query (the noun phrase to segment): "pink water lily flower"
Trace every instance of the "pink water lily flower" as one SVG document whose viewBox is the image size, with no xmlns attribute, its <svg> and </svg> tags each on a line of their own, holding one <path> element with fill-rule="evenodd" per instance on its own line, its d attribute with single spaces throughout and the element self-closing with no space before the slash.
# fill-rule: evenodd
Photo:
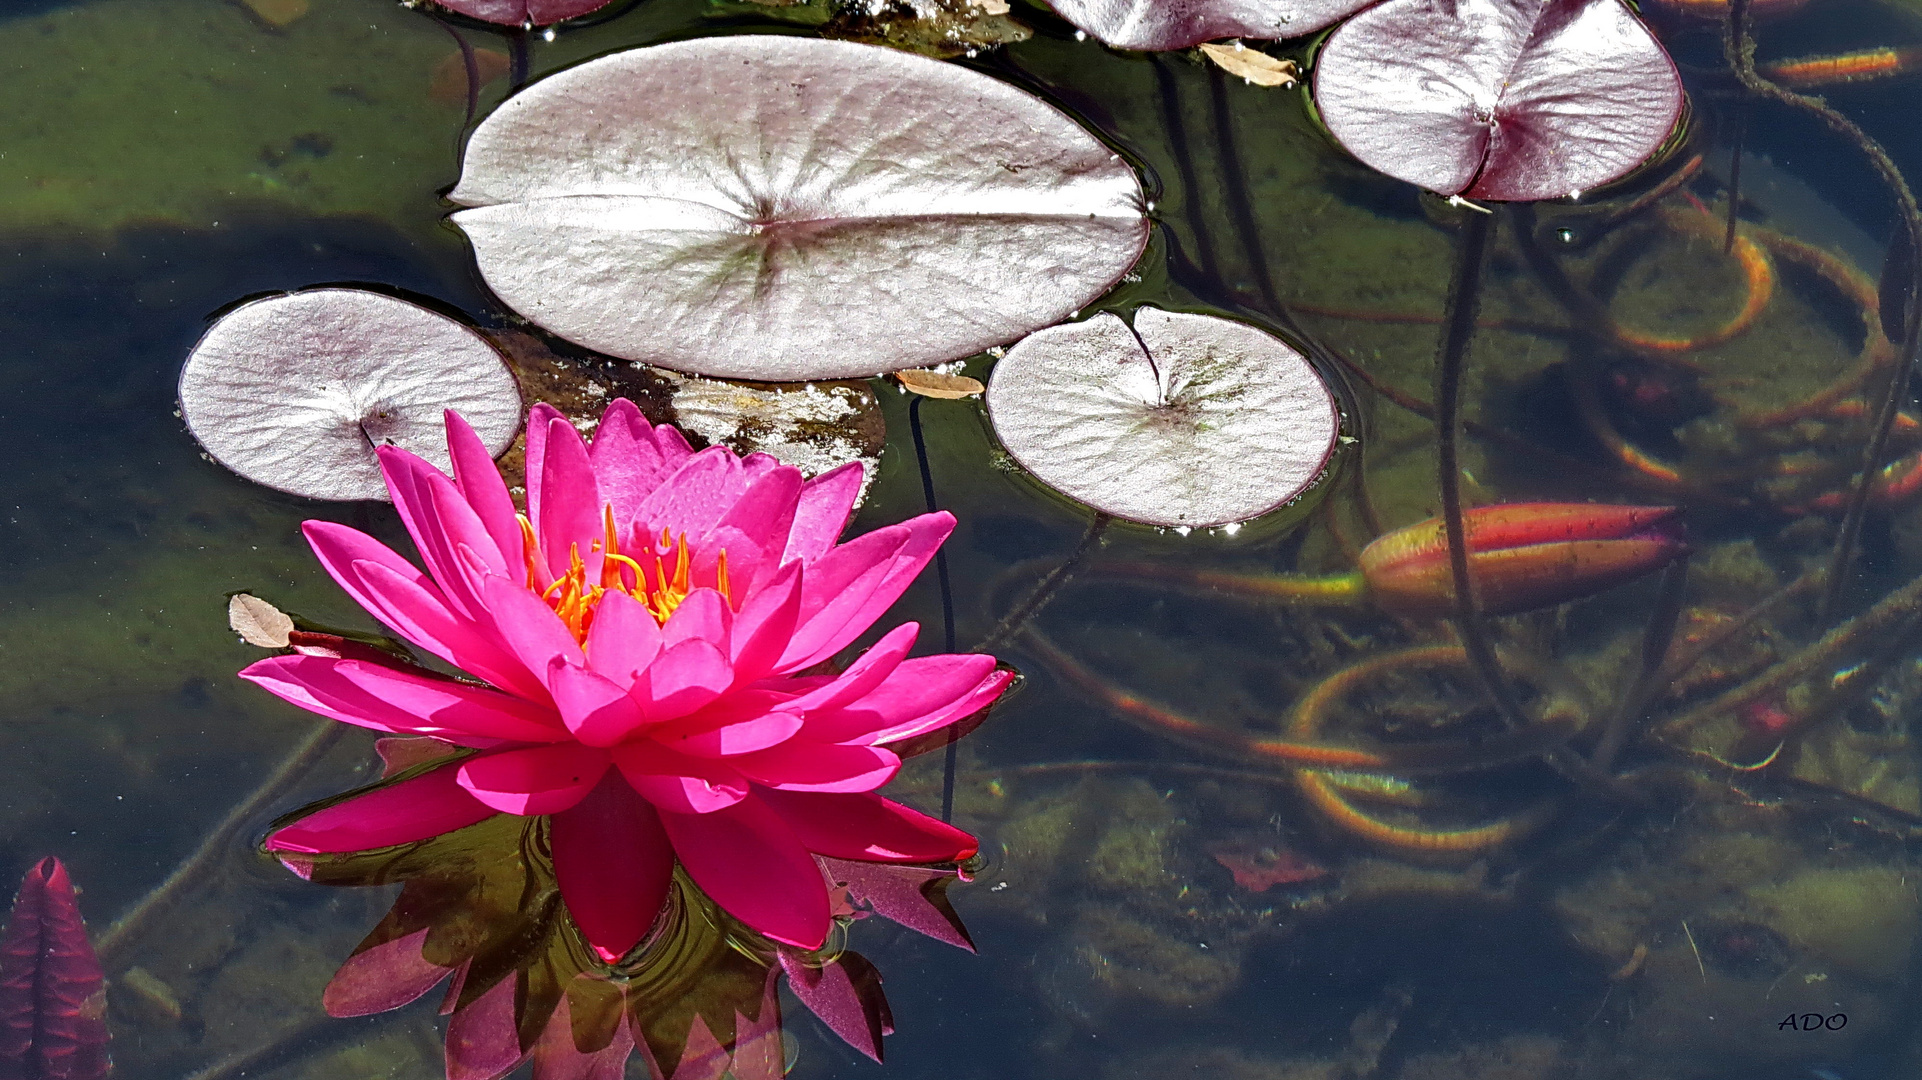
<svg viewBox="0 0 1922 1080">
<path fill-rule="evenodd" d="M 283 854 L 352 851 L 410 842 L 468 826 L 492 814 L 548 815 L 555 874 L 573 920 L 604 960 L 622 956 L 644 936 L 661 905 L 676 861 L 723 908 L 770 939 L 811 950 L 823 944 L 830 920 L 829 896 L 817 858 L 933 864 L 968 858 L 978 847 L 971 835 L 874 794 L 901 766 L 890 746 L 975 715 L 1001 694 L 1012 677 L 986 655 L 908 656 L 919 628 L 910 622 L 890 631 L 839 674 L 803 674 L 845 649 L 899 597 L 954 527 L 950 514 L 928 514 L 837 544 L 863 479 L 857 463 L 812 479 L 762 453 L 741 458 L 719 445 L 695 453 L 673 426 L 653 427 L 628 400 L 607 408 L 591 445 L 554 409 L 537 405 L 526 430 L 527 516 L 521 517 L 481 443 L 457 415 L 446 418 L 454 477 L 393 446 L 379 450 L 385 480 L 427 572 L 360 531 L 310 520 L 303 530 L 324 567 L 356 601 L 412 644 L 485 682 L 485 686 L 347 651 L 278 656 L 249 666 L 242 675 L 306 710 L 373 730 L 431 737 L 475 751 L 443 766 L 314 813 L 273 833 L 266 846 Z"/>
</svg>

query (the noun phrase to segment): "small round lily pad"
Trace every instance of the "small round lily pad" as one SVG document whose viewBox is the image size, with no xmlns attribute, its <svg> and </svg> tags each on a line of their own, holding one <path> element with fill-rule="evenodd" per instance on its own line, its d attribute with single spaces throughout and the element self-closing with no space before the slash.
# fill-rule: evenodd
<svg viewBox="0 0 1922 1080">
<path fill-rule="evenodd" d="M 1250 519 L 1293 500 L 1322 474 L 1339 435 L 1339 418 L 1333 396 L 1315 368 L 1294 347 L 1260 329 L 1233 320 L 1143 307 L 1134 313 L 1133 328 L 1113 313 L 1033 333 L 1009 350 L 991 374 L 986 400 L 994 430 L 1008 451 L 1037 477 L 1066 495 L 1117 517 L 1163 526 L 1210 526 Z"/>
<path fill-rule="evenodd" d="M 375 448 L 385 443 L 402 447 L 450 470 L 443 413 L 452 408 L 468 420 L 490 452 L 498 455 L 512 440 L 521 422 L 521 400 L 515 380 L 496 350 L 472 329 L 419 305 L 377 293 L 350 289 L 313 289 L 250 302 L 225 315 L 202 337 L 188 358 L 179 382 L 179 403 L 189 430 L 215 460 L 249 479 L 292 494 L 327 500 L 386 499 Z"/>
</svg>

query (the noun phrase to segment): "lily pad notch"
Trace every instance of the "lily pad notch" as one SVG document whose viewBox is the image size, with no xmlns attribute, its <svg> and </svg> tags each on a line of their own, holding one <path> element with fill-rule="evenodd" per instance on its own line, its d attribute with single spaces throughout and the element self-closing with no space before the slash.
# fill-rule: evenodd
<svg viewBox="0 0 1922 1080">
<path fill-rule="evenodd" d="M 991 374 L 986 400 L 993 430 L 1011 455 L 1043 482 L 1072 498 L 1119 518 L 1168 527 L 1201 527 L 1243 522 L 1289 503 L 1322 476 L 1339 438 L 1340 419 L 1334 396 L 1314 366 L 1295 347 L 1249 324 L 1212 316 L 1171 312 L 1145 306 L 1135 311 L 1132 326 L 1113 313 L 1039 331 L 1012 347 Z"/>
<path fill-rule="evenodd" d="M 194 346 L 178 382 L 181 414 L 192 434 L 216 461 L 246 478 L 295 495 L 324 500 L 367 500 L 388 498 L 375 449 L 387 443 L 406 449 L 451 472 L 443 415 L 451 408 L 471 425 L 490 457 L 504 452 L 521 425 L 522 403 L 516 380 L 497 351 L 473 329 L 419 305 L 380 293 L 325 287 L 248 302 L 219 319 Z"/>
<path fill-rule="evenodd" d="M 863 377 L 967 357 L 1063 319 L 1109 290 L 1141 257 L 1149 232 L 1143 188 L 1130 165 L 1070 117 L 1029 93 L 969 69 L 883 47 L 784 36 L 743 35 L 676 42 L 609 55 L 542 79 L 504 104 L 474 130 L 452 198 L 486 283 L 509 307 L 558 335 L 605 354 L 705 376 L 778 382 Z"/>
</svg>

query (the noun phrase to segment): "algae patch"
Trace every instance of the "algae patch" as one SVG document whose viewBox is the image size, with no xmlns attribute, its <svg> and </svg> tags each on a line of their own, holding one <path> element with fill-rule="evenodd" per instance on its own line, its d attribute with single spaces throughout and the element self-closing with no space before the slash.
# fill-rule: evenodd
<svg viewBox="0 0 1922 1080">
<path fill-rule="evenodd" d="M 282 30 L 266 29 L 241 6 L 192 0 L 114 0 L 0 22 L 14 45 L 0 61 L 0 79 L 35 92 L 13 97 L 0 117 L 0 228 L 114 228 L 141 220 L 207 226 L 220 220 L 224 207 L 264 201 L 305 214 L 354 213 L 425 225 L 439 218 L 434 191 L 452 180 L 459 115 L 428 98 L 434 67 L 452 47 L 445 35 L 417 13 L 377 0 L 331 0 Z"/>
</svg>

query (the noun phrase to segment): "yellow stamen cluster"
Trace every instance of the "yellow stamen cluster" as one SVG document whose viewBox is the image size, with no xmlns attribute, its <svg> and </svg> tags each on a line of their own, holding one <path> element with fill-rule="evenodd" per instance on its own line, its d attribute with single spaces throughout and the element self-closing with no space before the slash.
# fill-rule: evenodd
<svg viewBox="0 0 1922 1080">
<path fill-rule="evenodd" d="M 664 527 L 657 543 L 650 545 L 651 567 L 620 552 L 611 506 L 604 509 L 604 538 L 591 542 L 591 553 L 603 554 L 598 584 L 590 581 L 578 545 L 571 547 L 569 568 L 542 589 L 540 568 L 545 565 L 533 527 L 525 516 L 520 516 L 528 587 L 549 604 L 579 642 L 585 641 L 601 599 L 612 590 L 635 599 L 662 625 L 696 587 L 691 580 L 692 551 L 684 533 L 677 540 Z M 718 553 L 716 589 L 732 605 L 725 549 Z"/>
</svg>

